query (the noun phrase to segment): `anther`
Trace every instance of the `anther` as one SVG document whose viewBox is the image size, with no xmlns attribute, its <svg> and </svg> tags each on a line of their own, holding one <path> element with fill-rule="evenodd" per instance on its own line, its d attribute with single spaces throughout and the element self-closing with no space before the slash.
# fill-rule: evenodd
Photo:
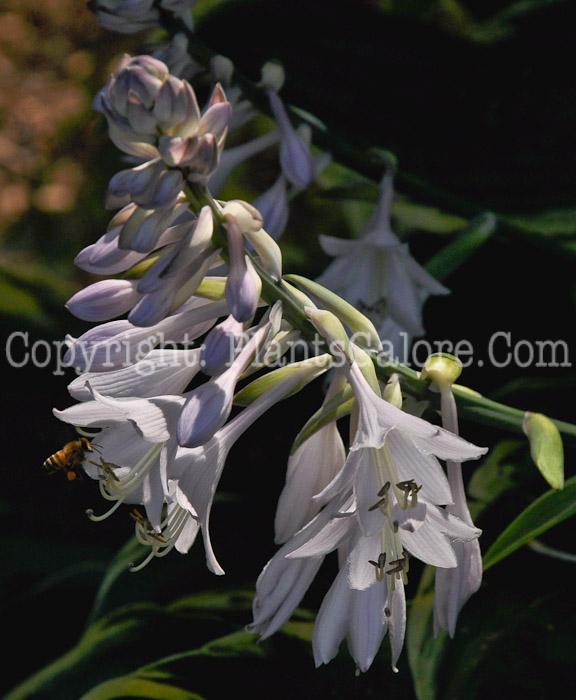
<svg viewBox="0 0 576 700">
<path fill-rule="evenodd" d="M 119 468 L 119 465 L 114 464 L 105 462 L 101 456 L 100 459 L 100 463 L 90 460 L 89 463 L 94 465 L 98 467 L 99 471 L 99 479 L 105 479 L 108 477 L 115 481 L 120 481 L 116 475 L 113 470 Z"/>
<path fill-rule="evenodd" d="M 405 558 L 404 557 L 390 562 L 391 565 L 394 565 L 392 569 L 386 571 L 386 574 L 391 575 L 402 572 L 404 567 Z"/>
<path fill-rule="evenodd" d="M 385 573 L 384 569 L 386 562 L 386 554 L 387 553 L 383 552 L 379 554 L 377 561 L 369 560 L 369 563 L 373 565 L 376 570 L 375 575 L 376 573 L 376 580 L 380 582 L 384 580 Z"/>
<path fill-rule="evenodd" d="M 380 488 L 377 494 L 380 498 L 376 503 L 368 508 L 368 512 L 373 511 L 380 508 L 383 512 L 387 505 L 387 494 L 390 487 L 390 482 L 388 481 Z"/>
<path fill-rule="evenodd" d="M 378 496 L 382 497 L 386 495 L 391 485 L 391 484 L 388 480 L 381 488 L 378 492 Z"/>
<path fill-rule="evenodd" d="M 421 490 L 422 486 L 418 486 L 414 480 L 408 480 L 397 483 L 396 486 L 403 494 L 404 498 L 401 506 L 404 510 L 409 507 L 412 508 L 416 507 L 417 503 L 417 493 Z"/>
</svg>

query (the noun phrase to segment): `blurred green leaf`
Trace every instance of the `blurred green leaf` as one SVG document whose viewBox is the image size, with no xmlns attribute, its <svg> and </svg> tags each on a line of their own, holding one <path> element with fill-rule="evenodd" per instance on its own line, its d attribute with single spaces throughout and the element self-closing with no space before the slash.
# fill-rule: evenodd
<svg viewBox="0 0 576 700">
<path fill-rule="evenodd" d="M 120 675 L 129 673 L 143 665 L 190 647 L 196 648 L 215 636 L 229 633 L 233 626 L 209 614 L 198 612 L 192 622 L 190 617 L 151 603 L 141 603 L 122 607 L 103 617 L 88 627 L 76 646 L 56 660 L 30 677 L 6 695 L 3 700 L 26 700 L 39 697 L 61 700 L 77 700 L 91 688 Z"/>
<path fill-rule="evenodd" d="M 118 553 L 108 567 L 100 585 L 88 620 L 89 624 L 95 621 L 101 614 L 105 604 L 106 599 L 113 585 L 120 576 L 129 573 L 128 568 L 130 563 L 140 558 L 138 555 L 143 555 L 147 554 L 147 548 L 140 544 L 135 537 L 131 537 L 121 550 Z"/>
<path fill-rule="evenodd" d="M 392 214 L 398 221 L 401 226 L 411 231 L 415 230 L 424 231 L 430 233 L 447 234 L 456 232 L 468 226 L 465 218 L 441 210 L 441 209 L 421 204 L 404 198 L 398 197 L 394 202 L 392 208 Z"/>
<path fill-rule="evenodd" d="M 474 470 L 467 487 L 468 494 L 473 500 L 470 506 L 475 519 L 481 511 L 504 494 L 513 489 L 515 485 L 515 481 L 513 477 L 516 468 L 511 458 L 521 448 L 523 443 L 517 440 L 505 440 L 496 444 L 491 450 L 480 466 Z"/>
<path fill-rule="evenodd" d="M 40 304 L 38 300 L 33 294 L 18 287 L 13 284 L 7 279 L 0 276 L 0 314 L 15 316 L 32 319 L 36 322 L 42 322 L 47 325 L 48 319 L 43 317 L 43 312 Z"/>
<path fill-rule="evenodd" d="M 576 208 L 565 208 L 561 209 L 549 210 L 531 215 L 525 215 L 521 217 L 510 217 L 509 220 L 513 223 L 527 231 L 546 236 L 572 236 L 576 235 Z"/>
<path fill-rule="evenodd" d="M 378 0 L 378 8 L 383 12 L 394 14 L 404 15 L 412 17 L 420 18 L 427 14 L 430 10 L 439 4 L 439 0 Z"/>
<path fill-rule="evenodd" d="M 473 218 L 458 236 L 429 260 L 425 267 L 432 276 L 439 280 L 443 280 L 469 260 L 472 256 L 490 237 L 496 229 L 497 223 L 495 216 L 490 211 Z"/>
<path fill-rule="evenodd" d="M 235 680 L 235 692 L 239 697 L 242 686 L 247 690 L 252 687 L 254 696 L 258 697 L 256 675 L 260 680 L 260 684 L 271 688 L 269 679 L 273 678 L 278 687 L 274 692 L 275 697 L 287 697 L 286 693 L 297 693 L 290 665 L 283 663 L 283 659 L 290 657 L 297 663 L 297 656 L 309 657 L 308 645 L 295 635 L 286 633 L 282 629 L 271 644 L 261 645 L 256 635 L 242 631 L 233 633 L 214 640 L 197 649 L 161 659 L 128 675 L 108 681 L 82 696 L 81 700 L 111 700 L 115 698 L 136 697 L 169 700 L 192 700 L 197 698 L 220 697 L 225 687 L 229 689 L 230 678 Z M 234 673 L 238 663 L 245 669 L 252 666 L 253 673 Z M 216 675 L 213 670 L 215 662 L 220 670 Z M 283 657 L 278 654 L 279 648 L 283 653 Z"/>
<path fill-rule="evenodd" d="M 110 700 L 133 697 L 140 698 L 147 698 L 157 700 L 203 700 L 203 696 L 182 689 L 170 684 L 168 680 L 157 680 L 152 677 L 142 674 L 113 679 L 91 690 L 83 696 L 81 700 Z"/>
<path fill-rule="evenodd" d="M 434 700 L 437 696 L 437 676 L 444 657 L 449 639 L 448 634 L 441 629 L 435 638 L 433 618 L 434 594 L 432 588 L 434 580 L 434 568 L 427 566 L 423 573 L 418 591 L 410 605 L 406 635 L 406 648 L 415 691 L 418 700 Z"/>
<path fill-rule="evenodd" d="M 529 440 L 532 459 L 550 486 L 554 489 L 562 489 L 564 484 L 564 451 L 562 438 L 558 429 L 551 420 L 542 414 L 527 412 L 523 424 L 523 429 Z"/>
<path fill-rule="evenodd" d="M 558 524 L 576 513 L 576 476 L 568 480 L 561 491 L 548 491 L 529 506 L 504 530 L 484 555 L 484 570 L 489 568 L 547 530 Z"/>
</svg>

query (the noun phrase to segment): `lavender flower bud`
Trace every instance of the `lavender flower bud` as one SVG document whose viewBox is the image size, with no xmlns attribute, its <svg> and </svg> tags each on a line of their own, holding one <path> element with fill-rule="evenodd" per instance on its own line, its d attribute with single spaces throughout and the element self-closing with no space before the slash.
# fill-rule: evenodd
<svg viewBox="0 0 576 700">
<path fill-rule="evenodd" d="M 228 241 L 230 257 L 230 269 L 225 288 L 225 294 L 231 313 L 237 321 L 242 322 L 251 320 L 255 313 L 258 304 L 261 287 L 261 282 L 250 261 L 245 254 L 244 250 L 243 235 L 234 217 L 228 214 L 226 226 L 228 233 Z"/>
<path fill-rule="evenodd" d="M 111 138 L 117 147 L 129 154 L 149 158 L 158 157 L 156 145 L 158 131 L 172 135 L 177 128 L 193 130 L 200 120 L 200 112 L 193 89 L 187 82 L 170 75 L 168 68 L 163 62 L 151 56 L 140 56 L 132 57 L 125 55 L 120 63 L 119 68 L 100 92 L 94 106 L 105 114 L 108 124 Z"/>
<path fill-rule="evenodd" d="M 230 367 L 242 345 L 245 336 L 243 323 L 237 321 L 231 314 L 230 316 L 211 330 L 206 337 L 201 349 L 200 364 L 203 373 L 212 376 L 217 376 Z"/>
<path fill-rule="evenodd" d="M 315 164 L 309 145 L 294 128 L 291 123 L 284 105 L 276 92 L 269 90 L 268 94 L 271 108 L 282 134 L 282 139 L 280 149 L 280 161 L 284 175 L 297 189 L 306 189 L 315 178 Z"/>
<path fill-rule="evenodd" d="M 161 157 L 168 166 L 172 167 L 185 168 L 188 180 L 206 185 L 212 175 L 217 169 L 227 133 L 229 121 L 231 116 L 231 104 L 227 102 L 222 88 L 218 84 L 202 117 L 197 108 L 188 110 L 187 118 L 176 128 L 172 129 L 170 135 L 165 135 L 160 138 L 158 146 Z"/>
<path fill-rule="evenodd" d="M 70 298 L 66 305 L 69 311 L 82 320 L 97 322 L 110 320 L 121 315 L 130 309 L 140 299 L 140 295 L 136 289 L 136 282 L 128 280 L 116 279 L 98 281 L 81 290 Z"/>
</svg>

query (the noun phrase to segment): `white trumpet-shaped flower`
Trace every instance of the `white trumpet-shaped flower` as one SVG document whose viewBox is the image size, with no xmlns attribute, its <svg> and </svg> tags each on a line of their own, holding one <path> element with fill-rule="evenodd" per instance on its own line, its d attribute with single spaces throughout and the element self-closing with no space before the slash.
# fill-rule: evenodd
<svg viewBox="0 0 576 700">
<path fill-rule="evenodd" d="M 286 622 L 306 591 L 325 556 L 334 551 L 339 551 L 340 572 L 321 606 L 313 637 L 316 664 L 326 663 L 336 655 L 340 643 L 345 637 L 359 670 L 369 669 L 386 632 L 390 637 L 394 669 L 403 644 L 406 619 L 404 587 L 409 569 L 409 558 L 413 556 L 432 566 L 451 570 L 459 566 L 458 546 L 477 539 L 480 532 L 472 523 L 458 517 L 447 509 L 455 502 L 449 484 L 437 458 L 473 459 L 486 452 L 447 431 L 403 411 L 377 394 L 354 361 L 345 371 L 354 392 L 357 406 L 353 427 L 353 440 L 347 459 L 336 475 L 312 500 L 324 506 L 313 519 L 287 541 L 267 565 L 258 579 L 251 630 L 269 636 Z M 385 394 L 394 400 L 393 388 Z"/>
<path fill-rule="evenodd" d="M 423 334 L 422 317 L 422 307 L 429 294 L 445 294 L 449 291 L 421 267 L 411 255 L 406 244 L 402 244 L 391 228 L 391 207 L 393 195 L 393 176 L 389 171 L 382 181 L 379 201 L 374 212 L 357 239 L 350 240 L 321 235 L 320 242 L 325 252 L 335 259 L 316 281 L 339 294 L 350 303 L 368 315 L 375 324 L 383 341 L 389 340 L 395 355 L 399 355 L 399 348 L 393 342 L 398 333 L 403 332 L 412 337 Z M 397 325 L 389 326 L 390 321 Z"/>
<path fill-rule="evenodd" d="M 346 451 L 335 421 L 332 421 L 317 431 L 298 447 L 290 457 L 287 466 L 286 483 L 280 495 L 275 518 L 275 540 L 278 544 L 286 542 L 292 535 L 308 523 L 320 511 L 321 505 L 312 498 L 329 483 L 343 467 L 346 456 Z M 323 403 L 328 403 L 341 387 L 341 374 L 337 373 L 333 378 Z"/>
<path fill-rule="evenodd" d="M 294 390 L 304 381 L 323 372 L 327 368 L 312 361 L 295 366 L 275 385 L 255 400 L 219 430 L 203 445 L 193 448 L 179 447 L 171 471 L 175 496 L 180 506 L 190 512 L 192 516 L 198 520 L 203 535 L 208 567 L 211 571 L 219 575 L 224 573 L 214 554 L 209 532 L 209 523 L 213 500 L 229 451 L 238 439 L 260 416 Z"/>
</svg>

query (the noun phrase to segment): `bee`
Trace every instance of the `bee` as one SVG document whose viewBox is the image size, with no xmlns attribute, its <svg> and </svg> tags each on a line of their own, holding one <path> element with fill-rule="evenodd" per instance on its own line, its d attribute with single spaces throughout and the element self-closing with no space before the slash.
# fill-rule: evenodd
<svg viewBox="0 0 576 700">
<path fill-rule="evenodd" d="M 93 452 L 93 448 L 89 440 L 85 437 L 81 437 L 68 443 L 60 450 L 52 455 L 44 461 L 43 467 L 53 473 L 61 470 L 65 471 L 67 479 L 70 481 L 77 479 L 79 475 L 76 471 L 81 464 L 85 457 L 86 453 Z"/>
</svg>

